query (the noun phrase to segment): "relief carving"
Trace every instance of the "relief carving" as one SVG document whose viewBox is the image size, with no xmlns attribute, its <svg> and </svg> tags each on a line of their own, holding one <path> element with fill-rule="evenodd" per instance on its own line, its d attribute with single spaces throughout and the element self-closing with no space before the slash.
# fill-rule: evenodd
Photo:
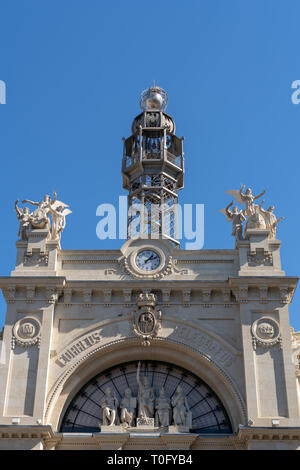
<svg viewBox="0 0 300 470">
<path fill-rule="evenodd" d="M 39 321 L 35 318 L 31 317 L 26 317 L 16 322 L 13 328 L 12 341 L 12 349 L 15 349 L 15 345 L 17 344 L 22 347 L 31 347 L 37 344 L 39 348 L 40 342 L 40 337 L 41 325 Z"/>
<path fill-rule="evenodd" d="M 137 299 L 137 309 L 133 311 L 132 317 L 133 321 L 133 331 L 136 335 L 142 339 L 142 345 L 146 346 L 150 346 L 150 340 L 157 335 L 158 331 L 161 327 L 161 322 L 162 312 L 156 309 L 156 296 L 152 293 L 141 293 Z"/>
<path fill-rule="evenodd" d="M 252 337 L 252 342 L 254 350 L 256 350 L 257 346 L 261 346 L 265 348 L 269 348 L 278 344 L 281 350 L 283 345 L 281 344 L 282 340 L 279 326 L 278 322 L 272 318 L 268 317 L 262 317 L 254 322 L 251 327 Z"/>
</svg>

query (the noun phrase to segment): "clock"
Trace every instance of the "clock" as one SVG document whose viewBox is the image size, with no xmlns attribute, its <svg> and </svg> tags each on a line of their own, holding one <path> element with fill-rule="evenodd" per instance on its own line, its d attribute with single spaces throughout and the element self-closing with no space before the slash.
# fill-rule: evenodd
<svg viewBox="0 0 300 470">
<path fill-rule="evenodd" d="M 137 267 L 143 271 L 152 271 L 158 268 L 160 264 L 161 260 L 160 256 L 155 251 L 148 249 L 147 250 L 143 250 L 139 252 L 136 256 L 135 261 Z"/>
</svg>

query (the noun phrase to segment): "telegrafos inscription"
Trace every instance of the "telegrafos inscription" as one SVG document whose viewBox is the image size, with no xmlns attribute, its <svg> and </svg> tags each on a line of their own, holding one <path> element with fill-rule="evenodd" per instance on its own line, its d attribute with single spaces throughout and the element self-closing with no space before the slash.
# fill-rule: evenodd
<svg viewBox="0 0 300 470">
<path fill-rule="evenodd" d="M 235 359 L 234 356 L 223 348 L 216 342 L 211 339 L 206 335 L 187 327 L 182 327 L 175 330 L 170 336 L 170 338 L 180 341 L 198 349 L 203 352 L 212 356 L 219 362 L 225 366 L 230 367 L 233 363 Z"/>
</svg>

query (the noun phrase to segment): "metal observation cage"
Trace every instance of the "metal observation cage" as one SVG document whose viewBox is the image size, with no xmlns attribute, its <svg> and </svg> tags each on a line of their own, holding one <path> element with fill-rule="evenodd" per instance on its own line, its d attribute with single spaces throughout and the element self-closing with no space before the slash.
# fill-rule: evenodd
<svg viewBox="0 0 300 470">
<path fill-rule="evenodd" d="M 157 398 L 161 388 L 164 388 L 166 396 L 171 400 L 179 384 L 187 399 L 192 416 L 192 427 L 191 432 L 196 433 L 230 434 L 233 430 L 227 413 L 219 398 L 209 386 L 198 377 L 182 368 L 168 363 L 153 361 L 142 361 L 141 374 L 146 375 L 154 390 Z M 110 387 L 120 403 L 126 389 L 130 386 L 133 396 L 138 397 L 138 387 L 136 379 L 138 361 L 121 364 L 99 374 L 82 387 L 70 403 L 61 422 L 60 431 L 66 433 L 82 433 L 99 432 L 102 421 L 102 414 L 101 401 L 105 394 L 106 387 Z M 172 425 L 172 414 L 170 410 L 170 422 Z"/>
<path fill-rule="evenodd" d="M 178 235 L 178 218 L 177 213 L 178 191 L 183 188 L 184 166 L 183 138 L 178 138 L 175 134 L 175 124 L 173 119 L 165 112 L 168 100 L 166 91 L 159 87 L 152 87 L 143 91 L 140 98 L 140 104 L 143 112 L 134 118 L 132 125 L 132 135 L 124 141 L 124 146 L 122 164 L 123 188 L 128 190 L 128 205 L 129 209 L 140 206 L 144 211 L 144 215 L 140 224 L 136 224 L 136 219 L 139 215 L 133 214 L 133 211 L 129 212 L 128 223 L 128 238 L 132 238 L 136 233 L 132 234 L 130 228 L 135 220 L 135 227 L 138 226 L 137 231 L 140 236 L 147 236 L 151 238 L 165 238 L 175 245 L 179 246 Z"/>
</svg>

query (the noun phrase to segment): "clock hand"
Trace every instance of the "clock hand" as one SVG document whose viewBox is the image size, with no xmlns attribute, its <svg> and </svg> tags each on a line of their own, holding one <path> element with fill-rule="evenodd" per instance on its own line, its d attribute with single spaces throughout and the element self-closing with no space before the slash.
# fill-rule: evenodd
<svg viewBox="0 0 300 470">
<path fill-rule="evenodd" d="M 147 263 L 154 258 L 154 255 L 153 254 L 144 262 Z"/>
</svg>

